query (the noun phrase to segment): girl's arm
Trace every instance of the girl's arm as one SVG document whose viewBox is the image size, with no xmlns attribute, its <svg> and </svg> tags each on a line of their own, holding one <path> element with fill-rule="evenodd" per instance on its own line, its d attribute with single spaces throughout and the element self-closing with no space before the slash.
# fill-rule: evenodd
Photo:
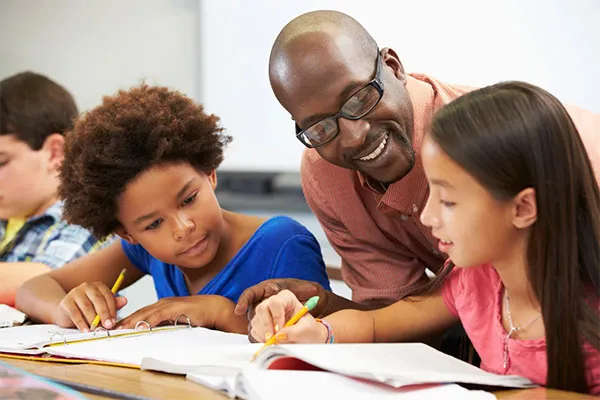
<svg viewBox="0 0 600 400">
<path fill-rule="evenodd" d="M 458 321 L 458 317 L 449 312 L 444 303 L 441 292 L 429 296 L 402 300 L 382 309 L 370 311 L 342 310 L 331 315 L 325 319 L 331 325 L 336 343 L 351 342 L 384 342 L 417 341 L 430 334 L 443 331 Z M 327 327 L 315 320 L 310 314 L 305 315 L 297 324 L 291 327 L 280 329 L 293 315 L 301 309 L 302 305 L 290 291 L 283 291 L 262 302 L 256 309 L 256 313 L 251 322 L 250 333 L 257 341 L 265 341 L 278 330 L 278 343 L 325 343 L 328 337 Z"/>
<path fill-rule="evenodd" d="M 132 264 L 122 249 L 119 239 L 105 248 L 77 259 L 60 268 L 56 269 L 27 281 L 18 291 L 16 297 L 16 307 L 26 313 L 32 320 L 45 323 L 57 323 L 56 319 L 59 306 L 67 294 L 75 288 L 85 296 L 74 299 L 74 302 L 84 315 L 102 312 L 116 315 L 116 310 L 111 309 L 108 303 L 109 310 L 93 310 L 98 307 L 89 308 L 100 299 L 100 294 L 108 292 L 106 296 L 110 296 L 110 288 L 115 282 L 121 270 L 126 268 L 126 274 L 121 289 L 130 285 L 142 277 L 143 273 Z"/>
</svg>

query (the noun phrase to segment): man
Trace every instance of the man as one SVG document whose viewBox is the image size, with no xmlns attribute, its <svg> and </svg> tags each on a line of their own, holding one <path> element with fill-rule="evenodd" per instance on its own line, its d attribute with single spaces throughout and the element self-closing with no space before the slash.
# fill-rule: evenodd
<svg viewBox="0 0 600 400">
<path fill-rule="evenodd" d="M 299 16 L 282 29 L 272 48 L 269 69 L 270 80 L 275 96 L 296 122 L 297 138 L 308 147 L 303 156 L 301 171 L 303 190 L 308 203 L 322 225 L 332 245 L 342 258 L 342 277 L 352 290 L 352 301 L 346 300 L 311 283 L 294 280 L 271 280 L 248 289 L 239 299 L 236 313 L 242 314 L 251 306 L 283 289 L 289 289 L 302 301 L 317 293 L 322 299 L 313 314 L 322 316 L 344 308 L 364 309 L 381 307 L 403 298 L 428 280 L 424 270 L 439 271 L 446 257 L 438 251 L 438 244 L 419 220 L 419 215 L 426 202 L 428 190 L 419 152 L 422 140 L 432 115 L 445 104 L 464 94 L 469 88 L 445 84 L 424 75 L 407 75 L 397 54 L 390 48 L 379 49 L 371 36 L 357 21 L 342 13 L 330 11 L 316 11 Z M 582 135 L 592 159 L 598 165 L 599 153 L 591 134 Z M 597 116 L 579 109 L 577 118 L 587 120 L 589 133 L 598 120 Z"/>
<path fill-rule="evenodd" d="M 17 289 L 28 279 L 59 267 L 91 250 L 98 242 L 88 231 L 78 226 L 68 224 L 62 217 L 62 205 L 57 196 L 58 178 L 58 169 L 64 157 L 63 148 L 63 133 L 72 127 L 78 111 L 71 94 L 63 87 L 46 77 L 32 72 L 24 72 L 8 77 L 0 82 L 0 303 L 13 305 Z"/>
</svg>

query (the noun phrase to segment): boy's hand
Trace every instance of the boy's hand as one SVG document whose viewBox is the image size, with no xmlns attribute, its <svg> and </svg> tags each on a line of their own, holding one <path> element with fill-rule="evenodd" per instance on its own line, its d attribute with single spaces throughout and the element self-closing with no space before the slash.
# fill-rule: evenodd
<svg viewBox="0 0 600 400">
<path fill-rule="evenodd" d="M 145 307 L 135 312 L 118 323 L 118 328 L 134 328 L 139 321 L 146 321 L 152 328 L 168 320 L 171 324 L 178 320 L 178 324 L 187 323 L 185 317 L 188 317 L 192 326 L 199 326 L 228 332 L 247 333 L 247 321 L 245 317 L 236 317 L 233 312 L 235 304 L 225 297 L 216 295 L 194 295 L 196 296 L 172 297 L 164 298 L 153 304 Z"/>
<path fill-rule="evenodd" d="M 275 335 L 277 339 L 277 343 L 326 343 L 328 332 L 326 327 L 321 323 L 317 322 L 309 312 L 301 318 L 295 325 L 284 328 L 285 323 L 301 310 L 303 305 L 290 290 L 283 290 L 277 294 L 266 299 L 255 308 L 255 314 L 250 323 L 250 334 L 256 341 L 265 342 Z"/>
<path fill-rule="evenodd" d="M 128 303 L 126 297 L 116 297 L 104 283 L 100 282 L 94 282 L 92 283 L 84 282 L 70 291 L 61 301 L 55 314 L 54 323 L 62 327 L 72 327 L 73 325 L 82 332 L 88 332 L 93 321 L 97 314 L 100 316 L 100 325 L 107 329 L 115 328 L 116 322 L 116 312 Z"/>
</svg>

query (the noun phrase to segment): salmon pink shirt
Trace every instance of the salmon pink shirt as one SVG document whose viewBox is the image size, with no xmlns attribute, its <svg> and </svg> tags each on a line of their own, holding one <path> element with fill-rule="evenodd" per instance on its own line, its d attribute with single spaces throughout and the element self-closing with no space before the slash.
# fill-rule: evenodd
<svg viewBox="0 0 600 400">
<path fill-rule="evenodd" d="M 493 373 L 505 375 L 517 375 L 525 377 L 540 385 L 545 385 L 547 370 L 546 347 L 545 338 L 526 340 L 508 338 L 508 365 L 504 368 L 504 346 L 507 333 L 502 323 L 502 302 L 503 286 L 499 276 L 491 264 L 478 267 L 466 268 L 455 268 L 446 279 L 442 291 L 443 299 L 448 310 L 459 318 L 475 349 L 481 358 L 481 369 Z M 600 353 L 590 345 L 586 343 L 584 347 L 588 385 L 592 394 L 600 394 Z"/>
</svg>

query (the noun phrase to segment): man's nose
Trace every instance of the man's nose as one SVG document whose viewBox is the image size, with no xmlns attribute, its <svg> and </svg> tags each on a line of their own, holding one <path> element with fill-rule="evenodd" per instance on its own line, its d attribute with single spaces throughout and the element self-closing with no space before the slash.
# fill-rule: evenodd
<svg viewBox="0 0 600 400">
<path fill-rule="evenodd" d="M 338 120 L 338 126 L 340 130 L 339 135 L 339 139 L 341 142 L 342 148 L 348 151 L 350 156 L 353 157 L 356 155 L 356 151 L 364 146 L 370 129 L 370 125 L 368 121 L 364 119 L 355 120 L 351 120 L 341 117 Z"/>
</svg>

